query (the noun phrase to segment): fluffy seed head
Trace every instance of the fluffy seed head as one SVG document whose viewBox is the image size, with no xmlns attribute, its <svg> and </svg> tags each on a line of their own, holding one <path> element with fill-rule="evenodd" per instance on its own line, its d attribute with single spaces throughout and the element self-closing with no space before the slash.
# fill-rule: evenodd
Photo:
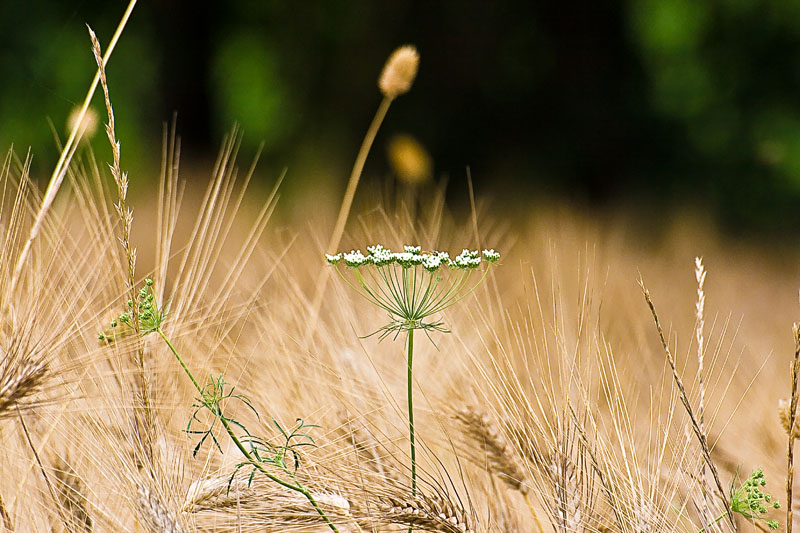
<svg viewBox="0 0 800 533">
<path fill-rule="evenodd" d="M 417 73 L 419 62 L 419 55 L 415 47 L 410 45 L 404 45 L 394 51 L 387 61 L 381 74 L 378 83 L 379 88 L 386 97 L 394 98 L 409 91 L 412 85 Z"/>
</svg>

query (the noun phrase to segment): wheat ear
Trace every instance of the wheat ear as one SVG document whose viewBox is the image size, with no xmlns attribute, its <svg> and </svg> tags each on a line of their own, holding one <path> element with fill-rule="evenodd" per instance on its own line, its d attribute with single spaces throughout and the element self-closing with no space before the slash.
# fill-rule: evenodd
<svg viewBox="0 0 800 533">
<path fill-rule="evenodd" d="M 247 480 L 240 477 L 231 478 L 231 476 L 221 476 L 195 481 L 189 487 L 184 503 L 181 508 L 181 512 L 196 512 L 204 510 L 212 510 L 235 506 L 252 496 L 252 491 L 248 484 Z"/>
<path fill-rule="evenodd" d="M 493 422 L 489 415 L 472 406 L 467 406 L 455 412 L 455 418 L 463 424 L 467 434 L 476 442 L 480 444 L 485 454 L 485 460 L 491 472 L 510 487 L 525 495 L 529 492 L 530 488 L 526 480 L 526 476 L 512 455 L 509 445 L 499 429 Z"/>
<path fill-rule="evenodd" d="M 139 485 L 136 503 L 140 517 L 147 528 L 153 533 L 184 533 L 184 529 L 155 492 Z"/>
<path fill-rule="evenodd" d="M 11 413 L 11 409 L 20 405 L 25 398 L 36 392 L 45 378 L 48 368 L 46 363 L 28 358 L 24 358 L 20 361 L 11 356 L 7 356 L 3 362 L 0 371 L 0 417 Z"/>
<path fill-rule="evenodd" d="M 85 485 L 73 468 L 65 461 L 58 458 L 55 462 L 54 476 L 56 481 L 57 493 L 60 505 L 68 515 L 68 521 L 71 526 L 69 531 L 73 533 L 77 531 L 89 532 L 93 531 L 93 521 L 88 510 L 88 503 L 85 494 Z"/>
<path fill-rule="evenodd" d="M 447 533 L 475 533 L 470 524 L 469 516 L 461 507 L 439 496 L 427 496 L 418 493 L 415 498 L 383 497 L 381 507 L 385 518 L 388 522 L 413 528 L 418 528 L 428 531 L 437 531 Z"/>
</svg>

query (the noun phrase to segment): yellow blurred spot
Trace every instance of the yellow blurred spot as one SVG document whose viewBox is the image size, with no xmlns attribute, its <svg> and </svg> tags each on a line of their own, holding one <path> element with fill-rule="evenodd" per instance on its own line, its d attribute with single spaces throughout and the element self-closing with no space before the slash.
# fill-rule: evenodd
<svg viewBox="0 0 800 533">
<path fill-rule="evenodd" d="M 87 108 L 81 124 L 81 131 L 78 132 L 80 138 L 87 141 L 93 137 L 96 132 L 98 123 L 99 121 L 97 113 L 91 108 Z M 76 127 L 80 112 L 81 106 L 75 106 L 70 113 L 67 122 L 68 134 Z"/>
<path fill-rule="evenodd" d="M 421 183 L 431 178 L 433 169 L 432 158 L 426 149 L 412 136 L 405 134 L 399 134 L 392 137 L 388 144 L 388 158 L 393 170 L 399 179 L 409 184 L 416 184 Z"/>
</svg>

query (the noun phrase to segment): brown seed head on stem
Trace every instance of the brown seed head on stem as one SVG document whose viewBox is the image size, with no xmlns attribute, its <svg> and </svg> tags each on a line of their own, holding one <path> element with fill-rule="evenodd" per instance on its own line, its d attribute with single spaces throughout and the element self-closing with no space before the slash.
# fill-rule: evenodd
<svg viewBox="0 0 800 533">
<path fill-rule="evenodd" d="M 419 64 L 419 55 L 415 47 L 410 45 L 405 45 L 396 49 L 389 58 L 386 63 L 380 76 L 378 83 L 379 88 L 384 96 L 392 99 L 409 91 L 413 83 L 416 76 Z"/>
</svg>

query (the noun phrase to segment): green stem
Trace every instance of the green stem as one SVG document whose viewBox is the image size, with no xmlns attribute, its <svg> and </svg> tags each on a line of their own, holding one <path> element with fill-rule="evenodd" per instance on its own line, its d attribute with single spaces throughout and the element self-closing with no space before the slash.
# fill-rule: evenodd
<svg viewBox="0 0 800 533">
<path fill-rule="evenodd" d="M 283 480 L 270 473 L 260 462 L 255 459 L 236 435 L 227 418 L 224 417 L 219 406 L 217 404 L 215 415 L 220 420 L 229 436 L 242 454 L 252 466 L 256 468 L 271 480 L 276 483 L 289 489 L 303 494 L 326 523 L 331 530 L 338 532 L 338 530 L 318 504 L 311 493 L 293 476 L 297 484 L 294 485 Z M 203 390 L 199 385 L 195 378 L 177 351 L 160 328 L 157 332 L 165 342 L 184 370 L 200 394 L 203 395 Z"/>
<path fill-rule="evenodd" d="M 412 369 L 413 359 L 413 342 L 414 328 L 408 330 L 408 358 L 407 388 L 408 410 L 410 441 L 411 463 L 412 487 L 412 496 L 416 496 L 416 460 L 415 437 L 413 406 L 413 373 Z"/>
<path fill-rule="evenodd" d="M 412 497 L 416 495 L 416 459 L 415 436 L 413 409 L 413 373 L 412 369 L 413 361 L 413 342 L 414 328 L 412 327 L 408 332 L 407 373 L 407 388 L 408 410 L 410 441 L 411 464 L 412 486 Z M 412 533 L 413 528 L 409 526 L 408 533 Z"/>
<path fill-rule="evenodd" d="M 710 523 L 698 531 L 698 533 L 702 533 L 707 530 L 705 529 L 710 525 L 718 523 L 721 519 L 728 515 L 727 511 L 725 511 L 717 517 Z"/>
<path fill-rule="evenodd" d="M 204 390 L 200 386 L 191 372 L 188 368 L 183 360 L 175 348 L 168 339 L 160 328 L 156 331 L 162 338 L 178 361 L 185 372 L 191 380 L 194 385 L 198 391 L 202 395 Z"/>
</svg>

